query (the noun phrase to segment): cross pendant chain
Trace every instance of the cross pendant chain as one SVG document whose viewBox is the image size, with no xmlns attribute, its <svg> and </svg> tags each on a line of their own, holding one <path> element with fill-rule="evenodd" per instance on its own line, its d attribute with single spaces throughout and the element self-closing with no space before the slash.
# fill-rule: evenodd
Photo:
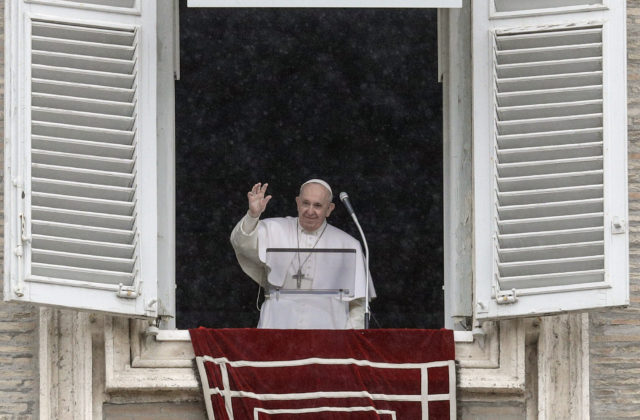
<svg viewBox="0 0 640 420">
<path fill-rule="evenodd" d="M 296 274 L 291 276 L 296 280 L 297 288 L 300 289 L 301 285 L 302 279 L 306 278 L 302 272 L 302 266 L 308 261 L 312 254 L 311 251 L 306 257 L 303 262 L 300 262 L 300 247 L 299 226 L 297 218 L 296 220 L 296 235 L 297 245 L 298 253 L 297 251 L 298 267 L 299 267 Z M 323 229 L 320 233 L 311 249 L 313 250 L 316 246 L 322 237 L 328 225 L 326 223 Z"/>
<path fill-rule="evenodd" d="M 306 278 L 303 273 L 302 273 L 300 268 L 299 268 L 296 274 L 291 276 L 296 280 L 296 282 L 297 288 L 300 289 L 301 287 L 301 283 L 302 279 Z"/>
</svg>

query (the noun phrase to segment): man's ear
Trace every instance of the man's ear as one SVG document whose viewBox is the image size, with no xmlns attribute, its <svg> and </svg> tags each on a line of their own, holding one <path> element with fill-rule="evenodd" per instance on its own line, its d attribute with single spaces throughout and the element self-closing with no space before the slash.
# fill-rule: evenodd
<svg viewBox="0 0 640 420">
<path fill-rule="evenodd" d="M 328 217 L 335 208 L 335 204 L 332 202 L 331 204 L 330 202 L 328 209 L 326 217 Z"/>
<path fill-rule="evenodd" d="M 295 198 L 296 204 L 299 208 L 300 204 L 300 196 L 297 196 Z"/>
</svg>

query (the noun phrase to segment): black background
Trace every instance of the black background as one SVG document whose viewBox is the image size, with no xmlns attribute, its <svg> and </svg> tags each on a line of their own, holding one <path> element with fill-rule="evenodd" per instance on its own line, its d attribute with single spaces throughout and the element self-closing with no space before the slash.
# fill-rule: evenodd
<svg viewBox="0 0 640 420">
<path fill-rule="evenodd" d="M 372 328 L 441 328 L 443 324 L 442 151 L 442 87 L 437 81 L 436 9 L 233 9 L 187 8 L 184 0 L 180 8 L 181 79 L 176 83 L 177 215 L 177 327 L 253 327 L 260 316 L 256 308 L 257 285 L 240 270 L 229 242 L 230 231 L 247 210 L 246 193 L 255 182 L 269 182 L 269 193 L 274 195 L 263 217 L 296 215 L 295 198 L 300 184 L 309 178 L 320 177 L 331 183 L 335 195 L 347 190 L 369 243 L 371 258 L 370 265 L 378 296 L 372 303 Z M 337 208 L 328 221 L 359 238 L 356 227 L 336 198 Z"/>
</svg>

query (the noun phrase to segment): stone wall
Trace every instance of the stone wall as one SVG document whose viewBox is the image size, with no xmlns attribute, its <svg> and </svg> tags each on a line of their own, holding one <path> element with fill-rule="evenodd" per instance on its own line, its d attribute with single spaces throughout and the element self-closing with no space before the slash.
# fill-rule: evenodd
<svg viewBox="0 0 640 420">
<path fill-rule="evenodd" d="M 2 281 L 0 281 L 0 419 L 38 419 L 38 405 L 38 360 L 37 334 L 38 314 L 37 309 L 30 305 L 3 303 Z M 4 69 L 4 1 L 0 7 L 0 31 L 2 35 L 0 46 L 0 53 L 1 68 Z M 4 79 L 3 74 L 0 83 L 0 101 L 4 102 Z M 0 256 L 3 251 L 3 223 L 0 223 Z M 0 116 L 0 133 L 3 138 L 4 111 Z M 4 217 L 2 209 L 3 203 L 3 193 L 0 189 L 0 214 Z M 0 166 L 4 161 L 3 154 L 0 149 Z M 0 268 L 3 262 L 0 257 Z"/>
<path fill-rule="evenodd" d="M 601 311 L 591 313 L 590 344 L 590 404 L 591 418 L 598 419 L 640 418 L 640 175 L 640 0 L 628 0 L 627 3 L 628 117 L 629 219 L 630 239 L 630 306 L 624 309 Z"/>
<path fill-rule="evenodd" d="M 31 306 L 25 305 L 8 304 L 0 301 L 0 419 L 37 419 L 38 384 L 37 337 L 37 310 Z"/>
</svg>

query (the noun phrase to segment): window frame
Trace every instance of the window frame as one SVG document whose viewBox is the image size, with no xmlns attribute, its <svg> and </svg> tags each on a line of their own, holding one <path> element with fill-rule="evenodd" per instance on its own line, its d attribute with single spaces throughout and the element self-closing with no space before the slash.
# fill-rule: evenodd
<svg viewBox="0 0 640 420">
<path fill-rule="evenodd" d="M 394 2 L 387 0 L 309 0 L 302 2 L 299 0 L 278 0 L 274 1 L 256 0 L 188 0 L 188 7 L 208 7 L 225 8 L 229 7 L 252 8 L 259 8 L 263 7 L 272 8 L 288 7 L 305 8 L 309 7 L 316 8 L 420 8 L 462 8 L 462 0 L 402 0 Z"/>
<path fill-rule="evenodd" d="M 470 102 L 468 66 L 463 66 L 471 60 L 466 52 L 467 34 L 449 30 L 458 19 L 470 19 L 471 8 L 447 11 L 448 23 L 443 20 L 440 35 L 447 33 L 447 47 L 441 49 L 442 74 L 446 86 L 445 103 L 448 111 L 445 123 L 445 169 L 450 176 L 445 178 L 445 207 L 457 209 L 445 221 L 445 256 L 445 317 L 448 328 L 472 328 L 466 322 L 471 316 L 471 285 L 475 279 L 475 303 L 483 303 L 490 292 L 490 287 L 479 286 L 478 281 L 486 281 L 486 273 L 491 260 L 485 257 L 483 244 L 492 233 L 485 231 L 487 184 L 476 184 L 469 188 L 469 182 L 475 182 L 485 174 L 491 174 L 490 159 L 477 158 L 481 147 L 479 133 L 490 132 L 491 107 L 484 107 L 485 115 L 469 110 L 469 116 L 460 111 L 457 99 L 463 97 L 463 105 Z M 138 211 L 154 217 L 145 217 L 144 223 L 154 225 L 160 235 L 151 240 L 153 250 L 143 258 L 158 271 L 151 279 L 145 279 L 144 313 L 138 312 L 136 316 L 156 316 L 155 304 L 159 305 L 160 325 L 168 329 L 175 326 L 175 169 L 174 152 L 175 148 L 173 111 L 175 106 L 174 91 L 165 87 L 172 86 L 176 72 L 176 41 L 177 9 L 165 5 L 164 16 L 172 15 L 174 19 L 158 19 L 165 26 L 161 28 L 162 46 L 154 70 L 159 71 L 155 88 L 147 88 L 143 95 L 161 109 L 154 122 L 148 118 L 142 126 L 158 128 L 158 143 L 143 145 L 151 148 L 153 153 L 140 152 L 141 156 L 155 155 L 157 147 L 159 161 L 165 170 L 155 171 L 155 160 L 147 158 L 138 163 L 145 166 L 138 173 L 153 173 L 155 182 L 147 182 L 152 195 L 158 191 L 153 209 L 148 204 Z M 11 174 L 25 162 L 21 153 L 8 153 L 4 190 L 8 192 L 5 215 L 18 214 L 25 211 L 19 208 L 22 180 Z M 16 282 L 10 278 L 16 270 L 14 254 L 20 234 L 19 222 L 10 219 L 6 224 L 9 241 L 5 241 L 5 255 L 10 256 L 7 260 L 6 272 L 11 284 Z M 18 66 L 8 74 L 8 80 L 22 68 L 26 68 L 25 50 L 14 36 L 8 36 L 6 57 L 11 66 Z M 492 95 L 491 90 L 478 95 L 479 80 L 489 80 L 491 58 L 487 55 L 475 63 L 476 70 L 472 77 L 476 85 L 472 100 L 478 102 L 478 96 Z M 572 13 L 571 20 L 582 21 L 597 19 L 606 20 L 603 14 L 607 11 L 600 8 L 579 12 L 567 8 L 563 12 Z M 10 33 L 25 23 L 21 19 L 17 0 L 7 6 L 7 27 Z M 28 124 L 9 125 L 7 131 L 9 139 L 28 137 Z M 18 109 L 28 108 L 28 97 L 22 97 L 17 85 L 10 84 L 6 96 L 10 98 L 19 97 Z M 51 10 L 60 2 L 52 0 L 26 0 L 19 5 L 39 5 L 44 10 Z M 471 142 L 476 151 L 472 174 L 469 170 L 467 157 L 460 158 L 460 150 L 465 154 Z M 470 230 L 473 224 L 475 231 L 475 255 L 470 255 L 468 237 L 457 233 Z M 490 9 L 491 0 L 475 4 L 475 11 L 483 12 L 487 22 L 491 22 Z M 609 101 L 626 103 L 624 90 L 606 88 L 607 94 L 616 94 Z M 608 303 L 622 305 L 628 303 L 628 281 L 625 301 L 625 289 L 612 298 Z M 160 302 L 154 302 L 155 298 L 149 287 L 157 278 L 161 292 Z M 472 25 L 474 31 L 470 36 L 475 46 L 485 40 L 485 36 L 478 36 L 478 25 Z M 612 183 L 616 190 L 615 195 L 626 197 L 626 182 Z M 474 305 L 476 319 L 497 317 L 496 313 L 486 315 Z M 474 139 L 464 128 L 473 115 Z M 620 165 L 606 162 L 605 173 L 620 169 Z M 96 17 L 105 12 L 90 8 L 81 12 Z M 606 63 L 609 68 L 614 67 L 626 79 L 623 66 Z M 626 130 L 617 143 L 622 149 L 626 148 Z M 7 121 L 14 121 L 11 107 L 7 107 Z M 536 13 L 535 21 L 548 18 L 545 13 Z M 500 19 L 503 23 L 527 15 L 520 13 L 517 18 L 511 17 Z M 561 310 L 584 309 L 585 305 L 565 307 Z M 467 195 L 470 189 L 476 193 L 470 203 Z M 626 279 L 625 268 L 615 277 Z M 619 123 L 623 118 L 624 112 L 614 116 Z M 469 223 L 469 217 L 475 210 L 474 223 Z M 624 7 L 613 9 L 624 16 Z M 612 126 L 620 125 L 608 120 L 604 123 Z M 613 71 L 607 71 L 609 80 L 614 77 Z M 20 125 L 27 133 L 16 132 Z M 144 9 L 146 3 L 135 3 Z M 622 219 L 625 223 L 628 218 L 625 212 Z M 515 315 L 505 310 L 506 317 Z M 491 50 L 488 44 L 482 49 Z M 475 266 L 470 262 L 475 257 Z"/>
</svg>

